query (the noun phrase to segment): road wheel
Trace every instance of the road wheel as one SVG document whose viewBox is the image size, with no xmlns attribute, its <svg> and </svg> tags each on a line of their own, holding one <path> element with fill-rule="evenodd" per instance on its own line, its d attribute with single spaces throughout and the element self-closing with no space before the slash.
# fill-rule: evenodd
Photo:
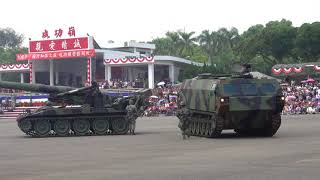
<svg viewBox="0 0 320 180">
<path fill-rule="evenodd" d="M 92 124 L 92 128 L 95 133 L 99 135 L 103 135 L 106 134 L 109 128 L 109 122 L 107 120 L 101 119 L 98 119 L 94 120 Z"/>
<path fill-rule="evenodd" d="M 55 133 L 59 136 L 65 136 L 69 134 L 70 130 L 70 124 L 68 120 L 58 120 L 56 121 L 55 121 L 54 125 L 54 129 Z"/>
<path fill-rule="evenodd" d="M 204 121 L 202 124 L 202 135 L 205 136 L 206 134 L 206 123 Z"/>
<path fill-rule="evenodd" d="M 211 128 L 212 130 L 210 136 L 213 137 L 219 137 L 221 134 L 223 127 L 223 118 L 219 116 L 218 116 L 212 120 Z"/>
<path fill-rule="evenodd" d="M 125 134 L 127 133 L 129 129 L 129 125 L 126 119 L 124 118 L 118 118 L 113 120 L 112 121 L 112 127 L 113 131 L 117 134 Z"/>
<path fill-rule="evenodd" d="M 47 120 L 38 120 L 35 122 L 35 126 L 34 127 L 36 135 L 42 137 L 47 136 L 51 130 L 51 123 Z"/>
<path fill-rule="evenodd" d="M 195 122 L 191 121 L 189 127 L 191 136 L 192 135 L 194 134 L 194 128 L 193 130 L 194 124 L 194 123 Z"/>
<path fill-rule="evenodd" d="M 90 124 L 88 120 L 84 119 L 80 119 L 78 120 L 74 120 L 73 123 L 73 131 L 74 131 L 76 135 L 84 135 L 88 133 L 90 128 Z"/>
<path fill-rule="evenodd" d="M 212 125 L 212 123 L 208 123 L 208 136 L 210 137 L 213 132 Z"/>
<path fill-rule="evenodd" d="M 206 126 L 205 135 L 208 136 L 210 135 L 210 123 L 206 123 Z"/>
<path fill-rule="evenodd" d="M 198 131 L 198 127 L 197 129 L 198 125 L 197 127 L 198 123 L 196 122 L 194 122 L 194 135 L 197 135 Z"/>
<path fill-rule="evenodd" d="M 31 120 L 27 119 L 25 119 L 20 121 L 19 120 L 18 125 L 21 130 L 22 131 L 27 134 L 32 130 L 32 125 Z"/>
</svg>

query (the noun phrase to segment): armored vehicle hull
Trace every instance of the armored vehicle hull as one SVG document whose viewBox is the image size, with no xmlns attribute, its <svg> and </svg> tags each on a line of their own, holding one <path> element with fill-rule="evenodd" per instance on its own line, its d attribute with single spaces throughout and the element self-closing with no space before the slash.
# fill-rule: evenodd
<svg viewBox="0 0 320 180">
<path fill-rule="evenodd" d="M 200 76 L 193 79 L 186 80 L 182 83 L 178 98 L 178 107 L 179 111 L 177 116 L 180 120 L 179 126 L 182 131 L 183 135 L 194 136 L 215 137 L 219 137 L 222 131 L 228 129 L 234 129 L 234 131 L 242 135 L 274 136 L 281 124 L 281 117 L 280 115 L 284 105 L 284 98 L 278 82 L 273 79 L 257 79 L 250 76 L 210 76 Z"/>
<path fill-rule="evenodd" d="M 148 101 L 145 100 L 152 94 L 150 89 L 133 90 L 133 96 L 127 97 L 110 97 L 102 93 L 95 82 L 92 86 L 77 89 L 70 87 L 60 86 L 50 86 L 38 84 L 28 84 L 0 81 L 0 87 L 5 88 L 16 89 L 36 92 L 49 93 L 49 101 L 47 106 L 42 107 L 33 112 L 28 111 L 20 115 L 17 119 L 18 126 L 22 131 L 28 135 L 36 137 L 43 137 L 52 135 L 61 136 L 65 136 L 74 135 L 78 136 L 83 135 L 90 135 L 94 134 L 98 135 L 115 134 L 125 134 L 129 131 L 134 134 L 135 122 L 136 118 L 140 116 L 148 106 Z"/>
<path fill-rule="evenodd" d="M 98 135 L 115 134 L 124 134 L 128 133 L 130 123 L 126 111 L 117 110 L 111 107 L 109 108 L 99 108 L 101 109 L 79 106 L 75 106 L 73 107 L 44 107 L 32 113 L 26 113 L 19 116 L 17 120 L 18 125 L 21 130 L 28 135 L 39 137 L 48 136 L 58 136 L 81 135 L 90 135 L 94 134 Z"/>
</svg>

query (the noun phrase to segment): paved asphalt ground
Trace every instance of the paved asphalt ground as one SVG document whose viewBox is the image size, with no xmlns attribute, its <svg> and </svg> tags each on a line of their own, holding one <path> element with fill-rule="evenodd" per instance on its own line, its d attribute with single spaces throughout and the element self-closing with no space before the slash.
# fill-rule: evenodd
<svg viewBox="0 0 320 180">
<path fill-rule="evenodd" d="M 290 116 L 283 116 L 283 123 L 276 136 L 269 138 L 250 138 L 238 137 L 231 131 L 225 132 L 222 138 L 215 139 L 192 137 L 188 140 L 183 140 L 177 127 L 178 118 L 173 117 L 143 118 L 137 120 L 137 135 L 72 137 L 31 138 L 25 135 L 18 129 L 14 120 L 0 120 L 0 180 L 70 180 L 74 179 L 81 180 L 127 180 L 140 180 L 144 179 L 151 180 L 155 179 L 164 180 L 237 179 L 246 180 L 255 179 L 286 179 L 290 180 L 303 179 L 320 179 L 320 115 L 294 115 Z"/>
</svg>

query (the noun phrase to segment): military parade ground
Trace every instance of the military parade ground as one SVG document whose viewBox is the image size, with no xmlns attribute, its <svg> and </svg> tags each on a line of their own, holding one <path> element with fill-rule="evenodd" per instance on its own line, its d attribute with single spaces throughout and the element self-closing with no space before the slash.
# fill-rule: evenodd
<svg viewBox="0 0 320 180">
<path fill-rule="evenodd" d="M 299 179 L 319 179 L 320 155 L 320 114 L 316 115 L 286 115 L 282 117 L 282 125 L 276 135 L 270 138 L 254 137 L 240 137 L 231 131 L 224 131 L 221 138 L 204 138 L 191 136 L 188 140 L 183 140 L 177 125 L 179 119 L 173 116 L 161 117 L 144 117 L 137 120 L 136 135 L 120 135 L 98 136 L 33 138 L 22 133 L 18 128 L 15 121 L 3 119 L 0 122 L 0 180 L 55 180 L 59 179 L 98 180 L 110 179 L 115 180 L 121 180 L 125 179 L 136 180 L 146 179 L 150 180 L 157 179 L 161 180 L 170 179 L 192 180 L 203 179 L 288 179 L 292 180 Z"/>
</svg>

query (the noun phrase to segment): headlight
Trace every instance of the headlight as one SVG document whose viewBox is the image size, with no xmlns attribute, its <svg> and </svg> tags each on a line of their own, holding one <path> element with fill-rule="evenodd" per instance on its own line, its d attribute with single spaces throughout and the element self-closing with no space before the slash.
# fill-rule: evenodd
<svg viewBox="0 0 320 180">
<path fill-rule="evenodd" d="M 221 103 L 222 103 L 226 100 L 223 98 L 220 99 Z"/>
<path fill-rule="evenodd" d="M 285 99 L 284 95 L 283 97 L 282 95 L 281 100 L 284 101 Z"/>
</svg>

